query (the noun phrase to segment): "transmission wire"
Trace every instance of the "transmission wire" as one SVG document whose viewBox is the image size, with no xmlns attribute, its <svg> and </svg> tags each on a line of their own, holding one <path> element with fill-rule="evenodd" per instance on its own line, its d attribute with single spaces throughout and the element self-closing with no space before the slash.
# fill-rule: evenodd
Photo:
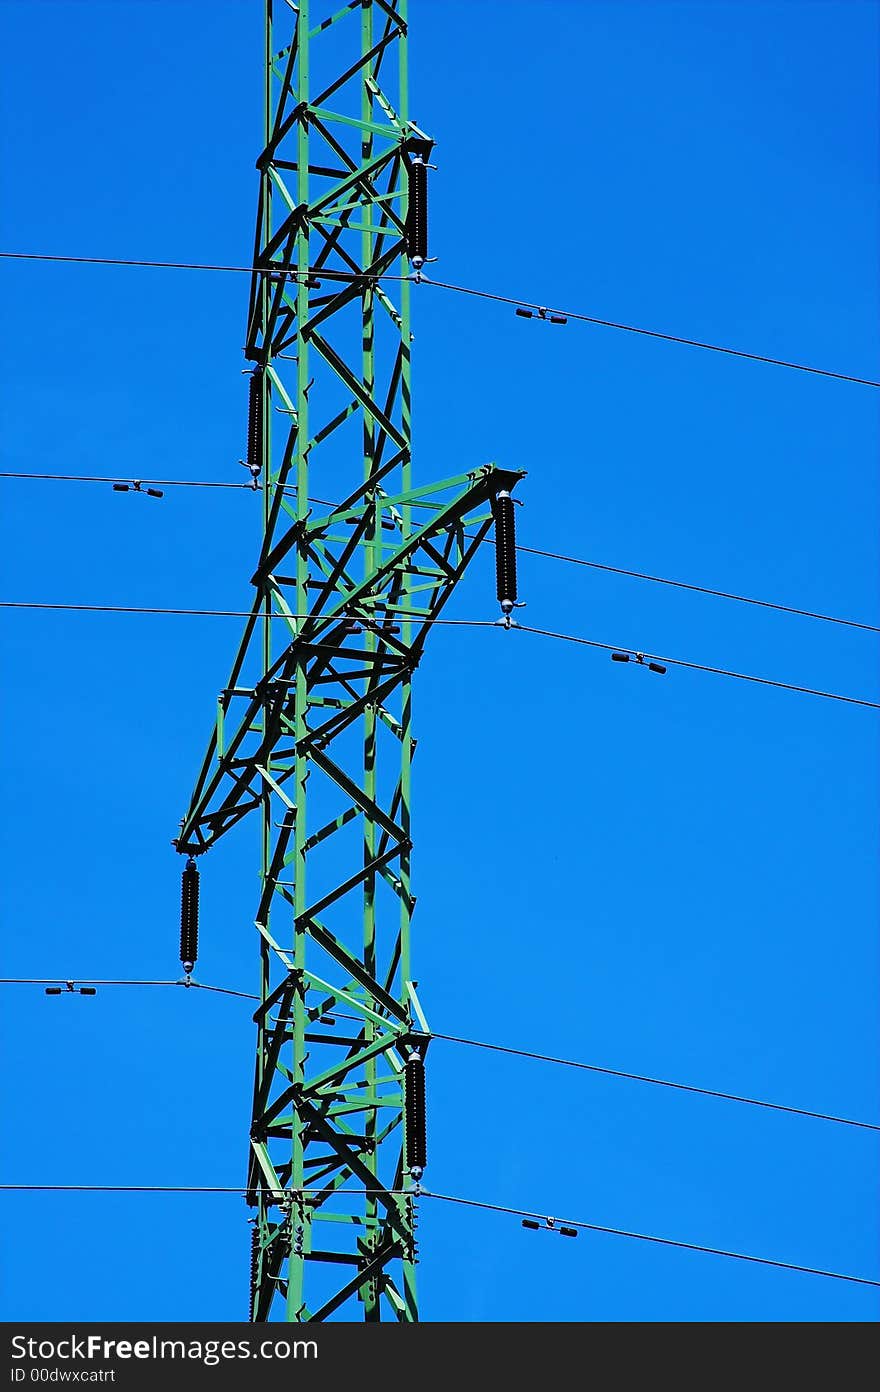
<svg viewBox="0 0 880 1392">
<path fill-rule="evenodd" d="M 440 1193 L 422 1188 L 408 1189 L 292 1189 L 282 1190 L 245 1188 L 232 1186 L 85 1185 L 53 1185 L 0 1183 L 0 1192 L 115 1193 L 191 1194 L 232 1195 L 260 1194 L 278 1202 L 277 1195 L 325 1197 L 383 1194 L 422 1198 L 510 1216 L 547 1221 L 547 1215 L 543 1212 Z M 688 1242 L 589 1222 L 581 1219 L 553 1218 L 554 1224 L 671 1247 L 872 1287 L 880 1287 L 880 1281 L 855 1275 Z"/>
<path fill-rule="evenodd" d="M 427 1038 L 441 1040 L 541 1062 L 644 1083 L 690 1093 L 872 1131 L 880 1132 L 880 1125 L 844 1117 L 669 1080 L 572 1059 L 436 1031 L 430 1031 Z M 0 978 L 0 984 L 99 986 L 181 987 L 207 991 L 259 1002 L 262 998 L 256 994 L 181 978 L 172 980 L 103 980 L 78 978 Z M 362 1024 L 362 1017 L 330 1007 L 322 1013 Z"/>
<path fill-rule="evenodd" d="M 422 272 L 412 276 L 331 271 L 324 268 L 300 271 L 282 266 L 266 266 L 262 267 L 125 258 L 88 257 L 0 251 L 0 259 L 197 271 L 235 272 L 296 280 L 322 278 L 343 283 L 408 281 L 494 302 L 532 310 L 543 316 L 549 314 L 633 334 L 824 377 L 879 388 L 880 382 L 804 364 L 593 316 L 569 309 L 556 309 L 519 297 L 509 296 L 428 277 Z"/>
</svg>

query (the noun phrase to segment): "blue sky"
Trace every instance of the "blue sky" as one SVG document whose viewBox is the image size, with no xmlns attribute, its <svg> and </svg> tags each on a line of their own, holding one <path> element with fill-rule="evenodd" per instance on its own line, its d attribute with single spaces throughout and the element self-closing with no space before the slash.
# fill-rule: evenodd
<svg viewBox="0 0 880 1392">
<path fill-rule="evenodd" d="M 478 629 L 438 631 L 418 674 L 415 793 L 416 954 L 421 994 L 434 1028 L 877 1122 L 877 713 L 680 669 L 660 680 L 587 649 Z M 411 113 L 437 140 L 430 229 L 438 276 L 870 378 L 877 376 L 877 6 L 869 3 L 509 3 L 412 0 Z M 488 460 L 527 471 L 518 520 L 522 543 L 878 623 L 876 394 L 871 390 L 574 324 L 559 329 L 518 320 L 510 309 L 422 288 L 415 296 L 416 471 L 424 482 Z M 4 976 L 176 976 L 179 866 L 171 848 L 238 632 L 236 620 L 9 613 L 4 618 Z M 518 1060 L 437 1042 L 430 1054 L 430 1188 L 877 1278 L 876 1135 Z M 0 237 L 3 249 L 240 263 L 250 256 L 260 129 L 261 6 L 256 3 L 6 3 Z M 246 405 L 241 353 L 247 286 L 243 277 L 4 263 L 4 470 L 240 479 Z M 243 1179 L 254 1041 L 247 1005 L 184 991 L 104 991 L 93 999 L 50 1000 L 33 988 L 5 987 L 2 1178 L 10 1183 L 237 1184 Z M 425 1202 L 420 1223 L 422 1316 L 431 1320 L 862 1321 L 877 1319 L 876 1291 L 595 1234 L 570 1242 L 521 1231 L 518 1221 Z M 240 1319 L 247 1313 L 247 1230 L 240 1200 L 215 1197 L 2 1196 L 5 1319 Z M 171 491 L 159 504 L 90 486 L 4 482 L 2 592 L 8 599 L 242 608 L 258 542 L 258 501 L 247 492 Z M 873 635 L 524 556 L 519 584 L 528 622 L 607 642 L 879 699 Z M 253 990 L 256 848 L 244 836 L 203 863 L 202 979 Z M 496 617 L 491 555 L 472 568 L 454 604 L 459 617 Z"/>
</svg>

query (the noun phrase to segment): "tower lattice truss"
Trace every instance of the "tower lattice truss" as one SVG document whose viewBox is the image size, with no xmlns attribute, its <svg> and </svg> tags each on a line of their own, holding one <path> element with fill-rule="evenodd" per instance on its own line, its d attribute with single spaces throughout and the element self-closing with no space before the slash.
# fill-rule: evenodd
<svg viewBox="0 0 880 1392">
<path fill-rule="evenodd" d="M 412 481 L 410 406 L 410 274 L 426 257 L 426 170 L 432 142 L 407 117 L 406 6 L 386 0 L 357 0 L 343 7 L 269 2 L 266 8 L 265 131 L 246 345 L 250 379 L 247 463 L 262 493 L 263 529 L 252 610 L 226 686 L 218 698 L 215 727 L 176 845 L 193 860 L 248 816 L 260 829 L 261 891 L 255 919 L 260 962 L 255 1075 L 246 1190 L 253 1214 L 251 1319 L 417 1319 L 415 1186 L 425 1160 L 423 1059 L 429 1033 L 412 978 L 409 937 L 414 904 L 410 878 L 411 682 L 429 633 L 491 525 L 496 496 L 522 476 L 487 465 L 419 488 Z M 198 876 L 191 863 L 184 910 L 197 904 Z M 189 923 L 186 956 L 196 956 Z"/>
</svg>

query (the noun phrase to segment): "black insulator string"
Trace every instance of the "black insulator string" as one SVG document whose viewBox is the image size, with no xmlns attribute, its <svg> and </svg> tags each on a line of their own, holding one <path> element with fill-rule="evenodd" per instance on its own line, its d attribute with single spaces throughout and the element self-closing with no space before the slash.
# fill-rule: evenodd
<svg viewBox="0 0 880 1392">
<path fill-rule="evenodd" d="M 549 314 L 654 339 L 828 378 L 878 388 L 880 382 L 813 366 L 597 317 L 566 309 L 553 309 L 520 297 L 513 297 L 427 277 L 420 271 L 414 276 L 328 271 L 322 267 L 319 272 L 294 270 L 279 266 L 261 267 L 121 258 L 83 257 L 0 251 L 0 259 L 112 266 L 198 271 L 237 272 L 311 281 L 318 275 L 324 279 L 346 282 L 380 282 L 409 281 L 477 298 Z"/>
<path fill-rule="evenodd" d="M 251 1307 L 253 1311 L 253 1302 L 259 1276 L 260 1259 L 262 1250 L 260 1232 L 256 1223 L 251 1229 L 250 1266 L 250 1291 Z"/>
<path fill-rule="evenodd" d="M 440 1040 L 546 1063 L 667 1088 L 689 1093 L 876 1132 L 880 1132 L 880 1125 L 817 1111 L 702 1087 L 609 1067 L 451 1034 L 431 1031 L 425 1038 Z M 0 984 L 66 985 L 69 979 L 74 985 L 101 986 L 171 986 L 202 990 L 259 1002 L 259 995 L 189 980 L 103 980 L 72 978 L 0 978 Z M 362 1023 L 364 1017 L 333 1009 L 333 1017 Z"/>
<path fill-rule="evenodd" d="M 0 1183 L 0 1192 L 33 1193 L 123 1193 L 233 1195 L 257 1194 L 277 1203 L 279 1194 L 287 1196 L 331 1197 L 350 1195 L 366 1196 L 383 1194 L 443 1202 L 500 1214 L 546 1221 L 546 1213 L 445 1194 L 421 1188 L 403 1189 L 365 1188 L 257 1190 L 231 1186 L 91 1185 L 54 1185 Z M 879 1280 L 683 1241 L 570 1218 L 553 1220 L 575 1228 L 767 1266 L 872 1287 L 880 1287 Z"/>
<path fill-rule="evenodd" d="M 264 386 L 262 373 L 254 371 L 249 376 L 247 443 L 246 463 L 253 480 L 258 479 L 263 465 L 261 456 L 264 410 Z"/>
<path fill-rule="evenodd" d="M 406 1168 L 416 1177 L 420 1176 L 427 1163 L 426 1094 L 425 1061 L 418 1051 L 414 1050 L 407 1059 L 404 1071 L 404 1147 Z"/>
<path fill-rule="evenodd" d="M 810 610 L 643 572 L 517 543 L 515 551 L 557 561 L 663 585 L 825 622 L 880 633 L 879 626 Z M 104 483 L 128 482 L 121 476 L 90 476 L 0 471 L 0 478 L 28 480 Z M 186 487 L 245 490 L 251 494 L 254 490 L 253 483 L 171 479 L 141 479 L 142 484 L 154 484 L 167 487 Z M 336 505 L 330 500 L 309 496 L 310 503 L 332 508 Z M 495 545 L 494 538 L 485 537 L 482 544 Z"/>
<path fill-rule="evenodd" d="M 517 595 L 515 504 L 508 490 L 501 490 L 493 500 L 494 527 L 495 531 L 496 579 L 497 598 L 503 613 L 508 616 L 516 605 Z"/>
<path fill-rule="evenodd" d="M 434 143 L 430 140 L 414 138 L 407 141 L 408 158 L 406 162 L 407 180 L 407 199 L 408 207 L 406 227 L 407 254 L 413 269 L 418 273 L 428 257 L 428 223 L 427 200 L 428 196 L 427 163 Z"/>
<path fill-rule="evenodd" d="M 187 977 L 192 973 L 198 954 L 199 872 L 194 859 L 189 858 L 182 873 L 180 937 L 180 962 Z"/>
</svg>

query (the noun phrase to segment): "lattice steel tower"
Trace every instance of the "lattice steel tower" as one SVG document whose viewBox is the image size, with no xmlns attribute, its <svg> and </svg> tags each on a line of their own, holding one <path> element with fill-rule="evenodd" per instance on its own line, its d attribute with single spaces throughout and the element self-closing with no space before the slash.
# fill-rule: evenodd
<svg viewBox="0 0 880 1392">
<path fill-rule="evenodd" d="M 412 980 L 410 867 L 411 681 L 429 631 L 491 525 L 497 497 L 522 477 L 487 465 L 427 487 L 412 484 L 410 419 L 410 275 L 426 258 L 426 170 L 432 142 L 408 119 L 406 0 L 355 0 L 343 6 L 267 2 L 265 16 L 265 132 L 246 346 L 251 371 L 247 462 L 262 492 L 263 531 L 252 610 L 226 686 L 218 699 L 215 729 L 177 840 L 179 852 L 197 858 L 250 813 L 260 825 L 262 890 L 256 915 L 260 965 L 255 1081 L 247 1185 L 254 1216 L 250 1318 L 300 1321 L 363 1317 L 417 1320 L 414 1182 L 424 1163 L 423 1061 L 429 1031 Z M 191 859 L 185 875 L 181 957 L 194 962 L 199 874 Z"/>
</svg>

